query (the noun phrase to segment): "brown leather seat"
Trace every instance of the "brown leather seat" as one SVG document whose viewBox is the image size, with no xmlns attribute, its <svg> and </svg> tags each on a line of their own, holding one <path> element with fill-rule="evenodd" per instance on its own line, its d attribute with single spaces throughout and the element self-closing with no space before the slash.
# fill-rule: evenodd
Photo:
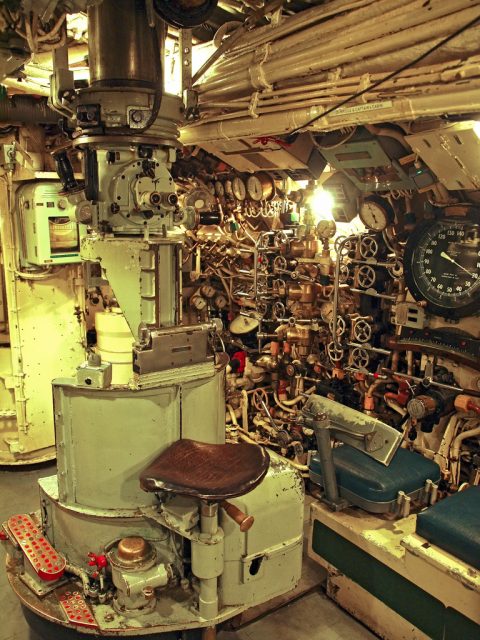
<svg viewBox="0 0 480 640">
<path fill-rule="evenodd" d="M 269 457 L 266 451 L 259 446 L 247 443 L 231 444 L 208 444 L 188 439 L 184 439 L 176 442 L 154 460 L 140 475 L 140 483 L 143 490 L 150 492 L 165 491 L 183 495 L 193 496 L 205 500 L 217 502 L 245 494 L 255 488 L 267 473 L 269 465 Z"/>
</svg>

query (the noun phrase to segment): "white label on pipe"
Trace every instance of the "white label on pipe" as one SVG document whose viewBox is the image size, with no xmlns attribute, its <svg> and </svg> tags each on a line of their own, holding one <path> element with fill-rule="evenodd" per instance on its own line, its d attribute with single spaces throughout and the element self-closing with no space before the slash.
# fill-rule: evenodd
<svg viewBox="0 0 480 640">
<path fill-rule="evenodd" d="M 333 117 L 346 114 L 359 113 L 363 112 L 389 108 L 392 107 L 392 101 L 384 101 L 380 102 L 375 102 L 357 105 L 350 107 L 340 107 L 331 113 L 328 117 Z"/>
</svg>

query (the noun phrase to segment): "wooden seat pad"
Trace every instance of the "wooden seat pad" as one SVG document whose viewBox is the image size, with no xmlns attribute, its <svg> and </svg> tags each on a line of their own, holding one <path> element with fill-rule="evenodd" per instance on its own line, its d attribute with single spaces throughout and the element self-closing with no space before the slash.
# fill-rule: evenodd
<svg viewBox="0 0 480 640">
<path fill-rule="evenodd" d="M 216 502 L 242 495 L 254 489 L 267 473 L 269 465 L 269 457 L 265 449 L 257 445 L 245 443 L 233 444 L 210 444 L 188 439 L 184 439 L 176 442 L 156 458 L 140 475 L 140 483 L 143 490 L 150 492 L 165 491 Z"/>
</svg>

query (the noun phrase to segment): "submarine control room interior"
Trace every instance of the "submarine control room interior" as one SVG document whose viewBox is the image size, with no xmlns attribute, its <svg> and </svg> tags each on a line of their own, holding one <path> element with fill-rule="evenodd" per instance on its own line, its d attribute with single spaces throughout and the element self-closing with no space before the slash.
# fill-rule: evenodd
<svg viewBox="0 0 480 640">
<path fill-rule="evenodd" d="M 1 0 L 0 9 L 0 640 L 449 640 L 480 640 L 480 0 Z"/>
</svg>

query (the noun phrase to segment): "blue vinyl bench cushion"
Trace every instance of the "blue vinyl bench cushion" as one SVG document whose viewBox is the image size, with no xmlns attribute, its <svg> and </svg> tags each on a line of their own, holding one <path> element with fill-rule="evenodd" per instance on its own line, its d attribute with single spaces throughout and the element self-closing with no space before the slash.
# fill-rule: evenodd
<svg viewBox="0 0 480 640">
<path fill-rule="evenodd" d="M 480 569 L 480 486 L 474 486 L 453 495 L 437 503 L 417 516 L 416 533 L 430 542 L 477 569 Z"/>
<path fill-rule="evenodd" d="M 420 490 L 428 479 L 436 483 L 440 478 L 440 469 L 437 464 L 412 451 L 398 448 L 388 468 L 362 452 L 347 445 L 343 445 L 333 450 L 333 456 L 336 472 L 337 481 L 339 488 L 343 488 L 369 502 L 380 503 L 395 501 L 399 491 L 404 491 L 407 495 Z M 310 464 L 311 480 L 313 475 L 322 476 L 321 463 L 317 455 L 312 457 Z"/>
</svg>

